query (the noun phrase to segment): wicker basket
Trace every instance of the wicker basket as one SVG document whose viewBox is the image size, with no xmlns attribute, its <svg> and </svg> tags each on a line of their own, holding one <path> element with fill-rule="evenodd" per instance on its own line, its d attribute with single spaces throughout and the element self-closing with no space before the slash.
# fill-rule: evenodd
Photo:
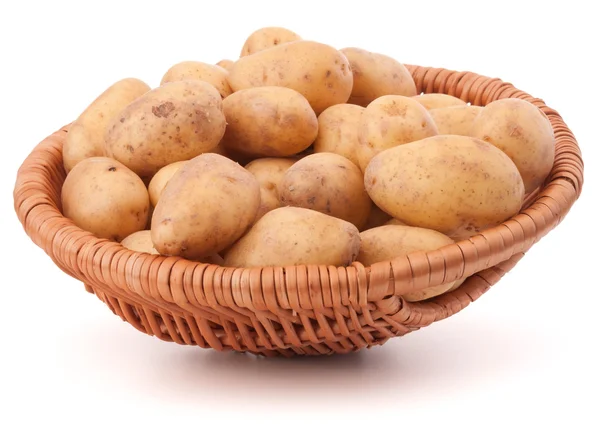
<svg viewBox="0 0 600 431">
<path fill-rule="evenodd" d="M 356 263 L 351 267 L 309 266 L 244 269 L 234 269 L 192 262 L 181 258 L 157 256 L 132 252 L 113 242 L 98 238 L 76 226 L 61 214 L 61 187 L 65 178 L 61 150 L 68 126 L 49 136 L 34 149 L 19 170 L 14 192 L 14 207 L 28 235 L 66 273 L 84 282 L 86 289 L 95 294 L 116 314 L 139 330 L 164 340 L 222 350 L 235 350 L 267 355 L 321 354 L 344 353 L 384 343 L 392 337 L 400 336 L 455 314 L 484 293 L 515 265 L 528 249 L 561 221 L 580 194 L 583 181 L 583 164 L 576 140 L 557 112 L 508 83 L 471 73 L 409 65 L 419 91 L 451 94 L 478 106 L 501 98 L 514 97 L 525 99 L 540 107 L 550 119 L 556 136 L 556 156 L 553 169 L 543 188 L 528 197 L 520 214 L 500 225 L 475 236 L 435 251 L 417 253 L 369 267 Z M 411 303 L 402 300 L 402 294 L 466 277 L 471 276 L 460 288 L 427 301 Z"/>
</svg>

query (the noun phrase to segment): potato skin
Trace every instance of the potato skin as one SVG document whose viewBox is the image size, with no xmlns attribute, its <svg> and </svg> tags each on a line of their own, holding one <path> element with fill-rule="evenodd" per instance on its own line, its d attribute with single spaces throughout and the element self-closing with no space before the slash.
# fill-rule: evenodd
<svg viewBox="0 0 600 431">
<path fill-rule="evenodd" d="M 226 98 L 223 102 L 223 110 L 227 123 L 227 127 L 223 140 L 223 145 L 234 152 L 252 156 L 283 157 L 293 155 L 302 151 L 309 147 L 317 136 L 318 128 L 317 118 L 308 101 L 297 91 L 287 88 L 272 86 L 245 89 L 237 92 Z"/>
<path fill-rule="evenodd" d="M 345 55 L 349 62 L 353 73 L 353 87 L 351 95 L 348 102 L 362 106 L 366 106 L 374 100 L 385 95 L 399 95 L 411 97 L 417 95 L 416 85 L 408 69 L 402 64 L 392 58 L 385 55 L 371 52 L 358 48 L 345 48 L 340 51 Z"/>
<path fill-rule="evenodd" d="M 368 105 L 361 117 L 358 130 L 359 145 L 356 152 L 360 168 L 364 171 L 370 160 L 377 154 L 383 150 L 439 134 L 437 128 L 428 111 L 420 104 L 412 98 L 394 95 L 380 97 Z"/>
<path fill-rule="evenodd" d="M 551 123 L 542 111 L 534 105 L 522 99 L 510 98 L 495 101 L 485 106 L 474 122 L 471 132 L 471 136 L 481 139 L 497 147 L 509 156 L 516 165 L 524 181 L 526 193 L 530 193 L 542 184 L 552 169 L 555 156 L 555 138 Z"/>
<path fill-rule="evenodd" d="M 121 241 L 121 244 L 126 248 L 133 251 L 146 253 L 153 254 L 159 254 L 157 250 L 154 247 L 152 243 L 150 230 L 144 230 L 142 231 L 134 232 Z"/>
<path fill-rule="evenodd" d="M 358 253 L 360 245 L 359 233 L 356 227 L 350 223 L 309 209 L 290 207 L 282 207 L 265 214 L 244 236 L 229 249 L 225 256 L 225 266 L 235 267 L 285 266 L 292 265 L 323 265 L 346 266 L 351 264 L 355 259 Z"/>
<path fill-rule="evenodd" d="M 440 135 L 455 135 L 470 136 L 475 119 L 479 114 L 483 108 L 479 106 L 449 106 L 451 107 L 432 109 L 429 112 L 437 127 Z"/>
<path fill-rule="evenodd" d="M 234 61 L 227 59 L 222 59 L 224 60 L 220 60 L 216 65 L 221 67 L 229 71 L 231 67 L 234 63 Z"/>
<path fill-rule="evenodd" d="M 254 176 L 236 163 L 220 155 L 208 153 L 196 157 L 188 162 L 176 172 L 166 185 L 154 211 L 151 226 L 153 244 L 161 254 L 181 256 L 200 260 L 204 257 L 218 253 L 235 242 L 247 229 L 253 221 L 260 205 L 260 187 Z"/>
<path fill-rule="evenodd" d="M 519 172 L 508 156 L 490 144 L 474 138 L 450 135 L 440 135 L 383 151 L 372 159 L 365 172 L 365 187 L 374 203 L 392 216 L 410 225 L 437 230 L 455 239 L 466 238 L 484 229 L 498 224 L 519 212 L 524 196 L 524 186 Z"/>
<path fill-rule="evenodd" d="M 372 204 L 370 212 L 366 222 L 361 231 L 364 231 L 387 224 L 392 220 L 391 216 L 386 213 L 378 207 L 376 205 Z"/>
<path fill-rule="evenodd" d="M 295 159 L 281 158 L 262 158 L 253 161 L 246 165 L 246 169 L 253 174 L 259 183 L 261 195 L 261 203 L 255 219 L 255 222 L 268 212 L 281 206 L 279 199 L 278 187 L 281 182 L 286 171 L 295 163 Z"/>
<path fill-rule="evenodd" d="M 63 146 L 63 160 L 65 169 L 67 173 L 81 160 L 91 157 L 105 156 L 105 130 L 112 119 L 131 102 L 150 90 L 149 86 L 140 80 L 133 78 L 128 78 L 117 82 L 107 89 L 91 103 L 70 127 Z"/>
<path fill-rule="evenodd" d="M 229 84 L 234 92 L 253 87 L 274 86 L 286 87 L 296 90 L 306 98 L 317 115 L 330 106 L 346 102 L 352 90 L 352 75 L 348 61 L 344 55 L 330 46 L 310 41 L 296 41 L 277 46 L 239 59 L 231 68 L 228 78 Z"/>
<path fill-rule="evenodd" d="M 161 81 L 161 86 L 166 83 L 176 81 L 195 80 L 199 80 L 207 82 L 215 87 L 219 92 L 222 98 L 229 96 L 232 92 L 227 80 L 228 72 L 225 68 L 219 66 L 196 61 L 185 61 L 174 65 L 166 72 Z"/>
<path fill-rule="evenodd" d="M 144 229 L 148 220 L 149 202 L 148 192 L 142 180 L 124 165 L 112 159 L 104 157 L 92 157 L 81 161 L 68 173 L 62 188 L 62 200 L 63 214 L 81 228 L 88 231 L 101 238 L 107 238 L 118 242 L 133 233 Z"/>
<path fill-rule="evenodd" d="M 108 128 L 106 138 L 106 146 L 108 155 L 121 162 L 142 177 L 152 176 L 162 167 L 178 161 L 190 159 L 202 153 L 214 150 L 219 143 L 224 133 L 226 124 L 222 109 L 222 100 L 217 90 L 211 85 L 203 81 L 178 81 L 167 83 L 147 93 L 128 106 L 116 117 Z"/>
<path fill-rule="evenodd" d="M 445 108 L 453 106 L 467 106 L 467 103 L 461 99 L 453 96 L 441 93 L 430 93 L 414 96 L 413 98 L 423 105 L 427 110 L 429 110 L 441 108 Z"/>
<path fill-rule="evenodd" d="M 266 27 L 255 31 L 246 40 L 241 51 L 240 57 L 242 57 L 286 43 L 301 40 L 300 36 L 290 30 L 280 27 Z"/>
<path fill-rule="evenodd" d="M 148 186 L 148 191 L 150 199 L 151 204 L 154 208 L 156 206 L 161 194 L 165 187 L 168 182 L 173 176 L 187 161 L 179 161 L 165 166 L 158 171 L 152 178 Z"/>
<path fill-rule="evenodd" d="M 328 108 L 321 113 L 318 118 L 318 133 L 314 145 L 314 150 L 316 153 L 325 152 L 335 153 L 345 157 L 358 166 L 359 164 L 356 154 L 356 149 L 359 145 L 358 136 L 358 127 L 362 113 L 365 109 L 357 105 L 347 104 L 338 104 Z"/>
</svg>

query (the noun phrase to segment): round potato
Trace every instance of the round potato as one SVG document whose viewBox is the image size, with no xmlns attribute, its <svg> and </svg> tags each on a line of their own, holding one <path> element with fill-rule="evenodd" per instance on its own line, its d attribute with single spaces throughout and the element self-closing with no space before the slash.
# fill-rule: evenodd
<svg viewBox="0 0 600 431">
<path fill-rule="evenodd" d="M 124 247 L 133 251 L 140 252 L 151 254 L 159 254 L 157 250 L 154 247 L 152 243 L 150 230 L 143 230 L 131 234 L 121 241 L 121 243 Z"/>
<path fill-rule="evenodd" d="M 377 154 L 383 150 L 436 135 L 438 132 L 435 124 L 428 112 L 423 106 L 413 99 L 408 97 L 391 95 L 378 98 L 367 106 L 361 117 L 358 129 L 359 146 L 356 153 L 360 168 L 364 171 L 370 160 Z"/>
<path fill-rule="evenodd" d="M 436 250 L 444 246 L 454 243 L 452 239 L 436 231 L 422 228 L 396 225 L 387 225 L 364 231 L 360 234 L 361 240 L 360 250 L 357 260 L 367 267 L 376 263 L 391 260 L 398 257 L 405 256 L 412 252 Z M 407 301 L 421 301 L 441 294 L 454 287 L 455 281 L 417 291 L 403 296 Z"/>
<path fill-rule="evenodd" d="M 555 155 L 555 139 L 553 130 L 550 122 L 543 112 L 534 105 L 522 99 L 510 98 L 495 101 L 484 107 L 473 123 L 471 135 L 487 142 L 500 149 L 509 156 L 516 165 L 523 179 L 525 186 L 525 193 L 530 193 L 542 184 L 552 169 Z"/>
<path fill-rule="evenodd" d="M 91 103 L 89 107 L 71 124 L 63 146 L 63 160 L 65 169 L 67 173 L 80 161 L 90 157 L 105 156 L 105 132 L 108 125 L 113 118 L 131 102 L 150 90 L 149 86 L 140 80 L 132 78 L 128 78 L 117 82 L 110 87 Z"/>
<path fill-rule="evenodd" d="M 437 127 L 440 135 L 455 135 L 470 136 L 474 121 L 483 108 L 478 106 L 452 106 L 450 107 L 429 110 L 429 112 Z"/>
<path fill-rule="evenodd" d="M 314 150 L 316 153 L 325 152 L 335 153 L 345 157 L 356 165 L 359 164 L 356 154 L 356 149 L 359 145 L 358 138 L 358 126 L 364 108 L 357 105 L 347 104 L 338 104 L 328 108 L 319 115 L 318 120 L 318 134 L 314 143 Z"/>
<path fill-rule="evenodd" d="M 371 210 L 371 201 L 365 190 L 362 174 L 358 167 L 344 157 L 333 153 L 315 153 L 315 154 L 304 157 L 287 170 L 279 186 L 279 199 L 282 205 L 287 205 L 315 210 L 352 223 L 360 229 L 364 226 Z"/>
<path fill-rule="evenodd" d="M 416 85 L 410 73 L 406 67 L 392 58 L 381 54 L 371 52 L 357 48 L 346 48 L 341 50 L 348 60 L 352 69 L 353 79 L 353 87 L 349 102 L 355 104 L 362 106 L 366 106 L 374 100 L 385 95 L 392 95 L 413 96 L 417 95 Z"/>
<path fill-rule="evenodd" d="M 356 258 L 359 251 L 360 241 L 359 233 L 356 227 L 350 223 L 309 209 L 289 207 L 282 207 L 274 210 L 266 214 L 237 242 L 229 249 L 225 256 L 225 266 L 236 267 L 284 266 L 293 265 L 323 265 L 346 266 L 351 264 Z"/>
<path fill-rule="evenodd" d="M 215 87 L 219 92 L 223 99 L 232 93 L 232 91 L 227 80 L 228 71 L 224 68 L 218 65 L 214 65 L 196 61 L 184 61 L 173 66 L 166 72 L 161 81 L 161 85 L 169 82 L 191 80 L 198 80 L 207 82 Z"/>
<path fill-rule="evenodd" d="M 223 101 L 223 111 L 227 122 L 227 126 L 223 140 L 223 145 L 234 152 L 252 156 L 282 157 L 294 155 L 309 147 L 317 136 L 318 126 L 317 118 L 308 101 L 297 91 L 287 88 L 271 86 L 252 88 L 236 92 Z"/>
<path fill-rule="evenodd" d="M 264 27 L 252 33 L 245 42 L 240 55 L 242 57 L 286 43 L 301 40 L 300 36 L 290 30 L 279 27 Z"/>
<path fill-rule="evenodd" d="M 234 61 L 228 59 L 224 59 L 220 61 L 215 65 L 222 67 L 228 71 L 229 71 L 231 67 L 234 63 Z"/>
<path fill-rule="evenodd" d="M 147 93 L 128 106 L 116 117 L 108 128 L 106 136 L 106 146 L 108 155 L 121 162 L 142 177 L 150 177 L 163 167 L 174 162 L 190 159 L 202 153 L 215 150 L 224 134 L 226 124 L 222 109 L 222 100 L 217 90 L 211 85 L 203 81 L 177 81 L 168 83 Z"/>
<path fill-rule="evenodd" d="M 441 108 L 445 108 L 453 106 L 465 106 L 468 104 L 466 102 L 456 97 L 449 95 L 441 93 L 431 93 L 414 96 L 413 98 L 423 105 L 427 109 L 429 110 Z"/>
<path fill-rule="evenodd" d="M 490 144 L 474 138 L 451 135 L 441 135 L 389 149 L 375 156 L 367 167 L 364 180 L 366 189 L 374 203 L 390 215 L 411 225 L 437 230 L 455 239 L 466 238 L 484 229 L 498 224 L 519 212 L 524 196 L 523 182 L 516 167 L 507 155 Z"/>
<path fill-rule="evenodd" d="M 144 229 L 148 220 L 149 202 L 148 193 L 144 184 L 138 176 L 122 164 L 112 159 L 104 157 L 92 157 L 81 161 L 68 173 L 62 188 L 62 202 L 63 214 L 70 219 L 79 227 L 99 237 L 113 240 L 119 242 L 131 234 Z"/>
<path fill-rule="evenodd" d="M 368 217 L 366 222 L 362 230 L 366 230 L 381 226 L 387 223 L 392 220 L 391 216 L 386 213 L 378 207 L 376 205 L 372 204 L 371 210 Z"/>
<path fill-rule="evenodd" d="M 168 165 L 160 169 L 152 178 L 148 186 L 148 190 L 151 204 L 155 207 L 157 204 L 161 194 L 165 187 L 168 182 L 173 176 L 187 161 L 180 161 Z"/>
<path fill-rule="evenodd" d="M 344 55 L 330 46 L 310 41 L 296 41 L 277 46 L 239 59 L 231 68 L 228 78 L 232 90 L 236 92 L 248 88 L 270 86 L 286 87 L 296 90 L 306 98 L 317 115 L 330 106 L 346 102 L 352 90 L 352 75 L 348 61 Z"/>
<path fill-rule="evenodd" d="M 262 158 L 250 162 L 245 168 L 254 175 L 260 184 L 261 192 L 261 203 L 256 217 L 255 222 L 268 212 L 281 206 L 279 199 L 278 187 L 282 180 L 285 173 L 296 161 L 292 159 L 280 158 Z"/>
<path fill-rule="evenodd" d="M 260 186 L 252 174 L 236 163 L 220 155 L 208 153 L 196 157 L 189 161 L 176 172 L 166 185 L 154 211 L 151 224 L 152 240 L 155 247 L 161 254 L 182 256 L 191 259 L 199 259 L 217 253 L 230 246 L 244 233 L 254 220 L 260 204 Z"/>
</svg>

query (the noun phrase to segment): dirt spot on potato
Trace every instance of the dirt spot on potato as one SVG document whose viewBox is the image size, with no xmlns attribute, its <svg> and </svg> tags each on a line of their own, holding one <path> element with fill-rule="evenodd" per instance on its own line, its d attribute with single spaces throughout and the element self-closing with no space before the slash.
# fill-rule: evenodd
<svg viewBox="0 0 600 431">
<path fill-rule="evenodd" d="M 134 152 L 134 148 L 130 145 L 127 145 L 126 148 L 130 153 L 133 153 Z"/>
<path fill-rule="evenodd" d="M 382 110 L 387 114 L 390 116 L 398 116 L 405 117 L 406 115 L 407 110 L 407 106 L 401 106 L 399 105 L 394 101 L 390 104 L 382 106 Z"/>
<path fill-rule="evenodd" d="M 113 172 L 115 172 L 117 170 L 116 167 L 112 166 L 108 168 L 108 171 Z"/>
<path fill-rule="evenodd" d="M 161 118 L 165 118 L 175 109 L 175 105 L 171 102 L 166 102 L 162 104 L 157 106 L 153 106 L 152 109 L 152 113 L 157 117 Z"/>
</svg>

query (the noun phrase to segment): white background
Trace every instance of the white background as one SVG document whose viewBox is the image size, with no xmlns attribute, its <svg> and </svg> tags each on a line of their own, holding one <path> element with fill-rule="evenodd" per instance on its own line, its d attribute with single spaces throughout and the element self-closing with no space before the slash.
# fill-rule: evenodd
<svg viewBox="0 0 600 431">
<path fill-rule="evenodd" d="M 105 0 L 79 3 L 10 1 L 0 3 L 0 124 L 2 132 L 0 163 L 1 268 L 0 429 L 176 429 L 227 429 L 233 425 L 264 429 L 446 429 L 547 429 L 551 424 L 569 430 L 600 430 L 598 415 L 600 286 L 598 269 L 599 103 L 597 55 L 600 36 L 594 12 L 585 2 L 440 2 L 424 1 L 400 2 L 250 1 L 237 5 L 233 1 L 132 3 Z M 391 55 L 403 62 L 472 71 L 501 78 L 556 107 L 579 139 L 587 166 L 584 193 L 564 222 L 533 248 L 513 271 L 477 302 L 454 317 L 376 349 L 342 357 L 274 359 L 220 353 L 166 343 L 144 335 L 125 325 L 79 283 L 62 273 L 24 233 L 12 209 L 12 191 L 18 165 L 41 139 L 73 119 L 106 87 L 122 77 L 137 76 L 155 87 L 169 65 L 190 59 L 214 63 L 223 58 L 235 59 L 250 32 L 265 25 L 283 25 L 306 37 L 340 47 L 357 46 Z"/>
</svg>

